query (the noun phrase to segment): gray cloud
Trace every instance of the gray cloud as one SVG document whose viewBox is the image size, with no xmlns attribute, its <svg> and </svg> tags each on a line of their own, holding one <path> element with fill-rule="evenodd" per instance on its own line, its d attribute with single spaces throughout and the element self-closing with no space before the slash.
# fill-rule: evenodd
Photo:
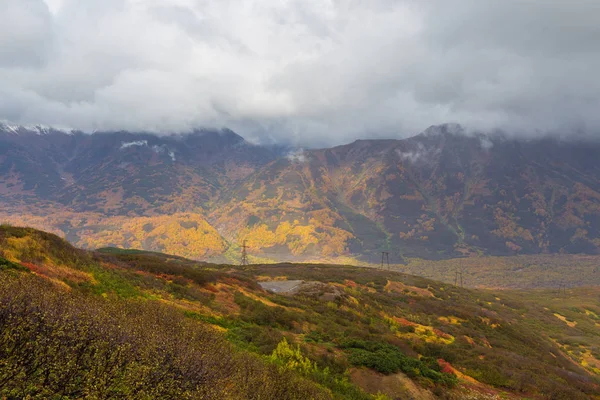
<svg viewBox="0 0 600 400">
<path fill-rule="evenodd" d="M 44 2 L 37 0 L 0 0 L 0 36 L 0 67 L 40 67 L 46 60 L 53 36 L 52 27 L 52 17 L 48 8 Z"/>
<path fill-rule="evenodd" d="M 404 137 L 437 123 L 458 122 L 475 129 L 501 128 L 518 134 L 587 132 L 592 135 L 600 129 L 600 40 L 600 3 L 595 0 L 550 0 L 542 2 L 523 0 L 298 0 L 276 1 L 251 0 L 0 0 L 0 59 L 0 118 L 19 123 L 70 126 L 83 130 L 108 129 L 148 130 L 161 132 L 182 131 L 201 126 L 228 126 L 256 142 L 288 141 L 307 146 L 336 144 L 362 137 Z"/>
</svg>

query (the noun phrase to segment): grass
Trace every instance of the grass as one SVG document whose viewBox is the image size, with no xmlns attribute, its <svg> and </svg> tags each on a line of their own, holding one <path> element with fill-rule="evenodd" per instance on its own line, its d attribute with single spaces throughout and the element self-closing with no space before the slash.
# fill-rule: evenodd
<svg viewBox="0 0 600 400">
<path fill-rule="evenodd" d="M 82 283 L 64 282 L 77 292 L 94 297 L 101 295 L 117 301 L 158 301 L 185 318 L 218 331 L 237 351 L 253 354 L 266 365 L 274 363 L 271 355 L 285 340 L 314 366 L 310 373 L 292 369 L 286 373 L 297 374 L 330 392 L 333 398 L 365 399 L 376 397 L 376 392 L 364 393 L 350 377 L 357 368 L 366 368 L 384 375 L 405 374 L 422 390 L 458 399 L 473 388 L 462 376 L 477 380 L 487 391 L 502 396 L 584 399 L 599 394 L 600 377 L 600 288 L 571 288 L 558 294 L 557 290 L 501 291 L 462 289 L 450 284 L 402 273 L 350 266 L 311 264 L 260 264 L 245 266 L 206 264 L 158 253 L 112 250 L 92 254 L 72 249 L 70 254 L 49 247 L 51 240 L 32 250 L 10 248 L 25 242 L 10 240 L 11 228 L 0 232 L 0 252 L 25 257 L 24 261 L 58 262 L 91 275 L 93 279 Z M 289 279 L 320 283 L 309 290 L 302 290 L 293 296 L 264 292 L 257 283 L 258 279 Z"/>
</svg>

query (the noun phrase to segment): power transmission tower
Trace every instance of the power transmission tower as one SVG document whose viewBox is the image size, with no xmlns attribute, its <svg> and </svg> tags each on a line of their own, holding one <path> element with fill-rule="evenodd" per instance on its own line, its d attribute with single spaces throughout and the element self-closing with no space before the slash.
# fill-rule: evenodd
<svg viewBox="0 0 600 400">
<path fill-rule="evenodd" d="M 564 295 L 564 298 L 567 298 L 567 285 L 564 283 L 560 283 L 558 289 L 558 296 L 561 297 L 561 293 L 563 297 Z"/>
<path fill-rule="evenodd" d="M 455 269 L 455 275 L 454 286 L 458 286 L 460 284 L 461 289 L 463 286 L 463 271 L 458 269 Z"/>
<path fill-rule="evenodd" d="M 383 252 L 382 250 L 381 270 L 382 269 L 384 268 L 384 259 L 386 260 L 387 264 L 388 271 L 390 269 L 389 258 L 389 252 Z"/>
<path fill-rule="evenodd" d="M 241 260 L 240 265 L 244 266 L 248 265 L 247 248 L 246 240 L 244 240 L 242 246 Z"/>
</svg>

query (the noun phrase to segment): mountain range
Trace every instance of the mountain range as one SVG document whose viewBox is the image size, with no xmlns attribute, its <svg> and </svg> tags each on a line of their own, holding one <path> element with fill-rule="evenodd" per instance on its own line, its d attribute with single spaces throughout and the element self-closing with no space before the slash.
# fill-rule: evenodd
<svg viewBox="0 0 600 400">
<path fill-rule="evenodd" d="M 80 247 L 91 248 L 114 246 L 165 252 L 196 259 L 238 259 L 241 242 L 246 242 L 251 259 L 289 261 L 343 260 L 380 261 L 382 251 L 389 252 L 391 263 L 400 263 L 409 258 L 439 259 L 478 255 L 504 255 L 550 253 L 598 253 L 600 248 L 600 143 L 593 140 L 563 140 L 551 137 L 519 139 L 499 134 L 468 133 L 458 125 L 433 126 L 411 138 L 396 140 L 361 140 L 334 148 L 305 150 L 252 144 L 230 130 L 199 130 L 184 134 L 161 135 L 126 132 L 99 132 L 92 134 L 36 126 L 28 127 L 0 124 L 0 222 L 32 226 L 59 234 Z"/>
</svg>

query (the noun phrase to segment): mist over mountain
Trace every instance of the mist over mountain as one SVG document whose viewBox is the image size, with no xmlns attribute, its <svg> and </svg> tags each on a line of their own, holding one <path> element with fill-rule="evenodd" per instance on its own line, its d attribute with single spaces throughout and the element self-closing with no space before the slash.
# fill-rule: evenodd
<svg viewBox="0 0 600 400">
<path fill-rule="evenodd" d="M 477 130 L 501 129 L 524 136 L 563 132 L 596 135 L 600 132 L 598 71 L 600 67 L 599 6 L 594 0 L 536 2 L 516 0 L 482 2 L 471 0 L 437 0 L 425 2 L 380 0 L 369 2 L 292 0 L 287 2 L 154 0 L 0 0 L 0 118 L 19 124 L 41 124 L 93 131 L 188 132 L 197 127 L 229 127 L 253 142 L 294 144 L 306 147 L 333 146 L 364 138 L 407 138 L 431 125 L 454 121 Z"/>
<path fill-rule="evenodd" d="M 200 130 L 184 135 L 158 136 L 146 133 L 112 132 L 86 134 L 39 127 L 0 126 L 0 220 L 30 225 L 56 232 L 83 247 L 121 246 L 164 251 L 197 258 L 237 257 L 239 244 L 246 240 L 253 257 L 280 260 L 321 260 L 345 257 L 376 261 L 382 251 L 388 251 L 396 263 L 409 256 L 435 259 L 469 255 L 502 255 L 548 253 L 595 253 L 599 252 L 600 220 L 600 143 L 593 140 L 563 140 L 553 137 L 523 140 L 500 134 L 469 134 L 457 124 L 432 126 L 417 136 L 401 140 L 360 140 L 341 146 L 314 150 L 266 147 L 250 144 L 231 130 Z"/>
</svg>

